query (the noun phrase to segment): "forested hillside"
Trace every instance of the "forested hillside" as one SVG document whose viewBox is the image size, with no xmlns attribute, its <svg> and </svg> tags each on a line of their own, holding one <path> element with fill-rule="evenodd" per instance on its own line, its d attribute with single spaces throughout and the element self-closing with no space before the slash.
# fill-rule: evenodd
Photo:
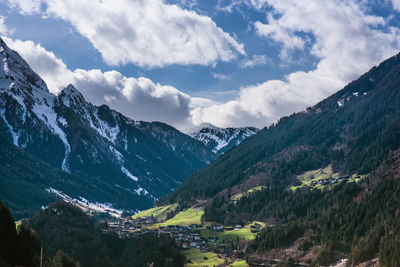
<svg viewBox="0 0 400 267">
<path fill-rule="evenodd" d="M 247 261 L 256 264 L 270 262 L 271 259 L 279 259 L 290 267 L 297 263 L 319 266 L 331 264 L 346 257 L 351 266 L 376 258 L 385 266 L 399 266 L 398 258 L 400 245 L 400 208 L 400 56 L 395 56 L 382 63 L 325 100 L 301 112 L 281 119 L 275 124 L 265 128 L 203 169 L 193 174 L 174 192 L 161 202 L 177 202 L 184 206 L 189 206 L 203 199 L 205 210 L 203 220 L 229 225 L 242 225 L 255 220 L 264 222 L 268 225 L 246 249 Z"/>
<path fill-rule="evenodd" d="M 400 145 L 400 89 L 400 57 L 395 56 L 375 67 L 340 91 L 314 106 L 302 112 L 280 119 L 278 123 L 265 128 L 255 135 L 247 139 L 240 145 L 213 162 L 208 166 L 192 175 L 176 190 L 166 198 L 165 202 L 171 202 L 192 203 L 197 199 L 213 197 L 224 190 L 233 190 L 241 184 L 247 184 L 281 185 L 285 186 L 298 183 L 296 176 L 306 171 L 325 167 L 331 164 L 335 172 L 343 174 L 368 174 L 378 166 L 388 152 L 398 149 Z"/>
</svg>

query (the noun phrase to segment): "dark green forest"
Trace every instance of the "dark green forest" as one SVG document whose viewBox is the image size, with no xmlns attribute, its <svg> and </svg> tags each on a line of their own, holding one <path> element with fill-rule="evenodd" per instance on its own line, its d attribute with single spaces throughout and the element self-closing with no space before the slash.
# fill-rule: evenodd
<svg viewBox="0 0 400 267">
<path fill-rule="evenodd" d="M 321 244 L 323 248 L 318 260 L 318 264 L 326 265 L 334 261 L 336 256 L 344 253 L 349 255 L 349 264 L 357 264 L 366 261 L 378 256 L 385 266 L 399 266 L 400 206 L 400 161 L 390 160 L 383 165 L 364 182 L 356 183 L 340 184 L 329 190 L 298 190 L 294 193 L 288 193 L 278 196 L 274 191 L 265 191 L 256 193 L 239 201 L 235 216 L 254 214 L 258 214 L 259 217 L 272 217 L 279 218 L 282 223 L 278 226 L 268 228 L 258 236 L 253 245 L 253 249 L 260 251 L 281 247 L 289 245 L 298 238 L 304 235 L 311 236 L 314 244 Z M 263 206 L 255 207 L 250 203 L 269 203 Z M 240 212 L 249 209 L 248 213 Z"/>
<path fill-rule="evenodd" d="M 132 238 L 119 239 L 116 234 L 104 234 L 100 231 L 104 226 L 98 223 L 75 207 L 63 202 L 58 202 L 51 204 L 44 210 L 39 211 L 30 219 L 19 226 L 17 231 L 10 211 L 0 202 L 0 233 L 2 237 L 0 241 L 0 266 L 12 266 L 16 265 L 33 266 L 39 266 L 40 258 L 40 248 L 44 247 L 44 266 L 54 267 L 65 266 L 83 266 L 148 266 L 152 263 L 156 266 L 174 267 L 183 265 L 185 259 L 176 246 L 174 240 L 168 237 L 150 234 Z"/>
</svg>

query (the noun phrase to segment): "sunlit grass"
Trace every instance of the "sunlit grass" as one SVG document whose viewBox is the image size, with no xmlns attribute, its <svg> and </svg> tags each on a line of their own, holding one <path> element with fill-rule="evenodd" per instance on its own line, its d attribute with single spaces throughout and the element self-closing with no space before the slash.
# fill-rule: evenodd
<svg viewBox="0 0 400 267">
<path fill-rule="evenodd" d="M 149 227 L 150 229 L 154 229 L 163 226 L 176 225 L 180 226 L 197 224 L 201 224 L 201 218 L 204 213 L 205 212 L 201 209 L 189 208 L 176 214 L 174 217 L 166 221 L 161 223 L 157 223 Z"/>
<path fill-rule="evenodd" d="M 136 219 L 142 217 L 148 217 L 152 216 L 158 219 L 158 221 L 164 222 L 167 218 L 167 214 L 171 212 L 175 211 L 178 206 L 178 204 L 172 204 L 170 205 L 156 207 L 146 210 L 140 212 L 132 216 L 133 219 Z"/>
<path fill-rule="evenodd" d="M 230 230 L 219 231 L 215 231 L 207 230 L 205 229 L 201 231 L 201 236 L 204 238 L 216 237 L 217 239 L 217 243 L 221 243 L 224 241 L 228 240 L 232 240 L 232 241 L 237 239 L 246 240 L 254 240 L 257 234 L 250 231 L 252 230 L 251 225 L 257 223 L 261 225 L 261 229 L 265 228 L 266 224 L 262 222 L 256 222 L 256 221 L 246 225 L 243 228 Z"/>
<path fill-rule="evenodd" d="M 249 266 L 246 262 L 245 260 L 240 260 L 242 261 L 237 261 L 228 265 L 230 267 L 247 267 Z"/>
<path fill-rule="evenodd" d="M 189 249 L 189 250 L 182 251 L 186 257 L 186 258 L 191 260 L 191 263 L 187 263 L 186 262 L 185 267 L 193 267 L 208 266 L 217 266 L 221 264 L 225 263 L 225 259 L 221 256 L 219 256 L 216 254 L 212 252 L 203 253 L 198 249 Z"/>
</svg>

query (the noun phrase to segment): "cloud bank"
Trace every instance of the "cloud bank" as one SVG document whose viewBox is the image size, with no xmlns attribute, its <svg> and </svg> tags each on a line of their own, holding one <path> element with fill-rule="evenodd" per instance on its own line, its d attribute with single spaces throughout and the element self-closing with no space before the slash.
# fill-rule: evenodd
<svg viewBox="0 0 400 267">
<path fill-rule="evenodd" d="M 263 0 L 246 0 L 245 3 L 265 13 L 265 20 L 253 22 L 252 26 L 260 41 L 273 43 L 281 46 L 281 55 L 296 55 L 296 51 L 307 53 L 318 61 L 315 68 L 309 71 L 298 71 L 287 74 L 283 80 L 269 80 L 259 84 L 242 87 L 238 97 L 224 103 L 217 103 L 207 98 L 194 98 L 173 87 L 156 83 L 144 77 L 135 78 L 127 77 L 116 71 L 103 72 L 99 70 L 69 70 L 62 60 L 38 44 L 28 41 L 24 42 L 6 39 L 7 43 L 21 54 L 28 62 L 46 81 L 53 92 L 57 92 L 69 83 L 74 84 L 91 103 L 98 104 L 106 104 L 132 118 L 147 120 L 160 120 L 181 128 L 206 122 L 222 127 L 233 126 L 252 126 L 263 127 L 276 121 L 282 116 L 299 111 L 314 104 L 338 90 L 376 64 L 398 52 L 400 45 L 400 29 L 387 25 L 383 17 L 370 15 L 364 9 L 362 3 L 356 1 L 318 0 L 301 1 Z M 145 22 L 128 19 L 125 11 L 118 8 L 112 9 L 114 18 L 102 9 L 109 1 L 96 2 L 92 8 L 101 14 L 99 22 L 84 22 L 93 16 L 87 3 L 76 3 L 72 0 L 63 2 L 56 0 L 49 2 L 46 7 L 33 5 L 26 7 L 18 4 L 22 0 L 13 0 L 15 6 L 23 12 L 44 12 L 48 15 L 68 20 L 102 52 L 104 58 L 114 64 L 130 61 L 145 65 L 153 66 L 176 63 L 214 64 L 216 60 L 229 60 L 237 53 L 244 53 L 240 44 L 221 30 L 208 18 L 172 5 L 168 5 L 161 1 L 132 1 L 133 5 L 142 5 L 143 11 L 131 11 L 134 17 L 142 18 Z M 142 54 L 124 53 L 131 45 L 124 35 L 128 32 L 134 36 L 141 29 L 140 36 L 146 36 L 145 30 L 156 35 L 154 44 L 158 46 L 151 49 L 142 43 L 132 45 L 132 50 Z M 168 30 L 161 32 L 161 25 L 148 29 L 146 24 L 153 19 L 158 24 L 169 22 L 174 38 L 162 42 L 162 37 Z M 261 55 L 237 62 L 247 68 L 268 63 L 268 57 Z M 164 18 L 145 18 L 146 10 L 154 9 L 158 15 L 161 7 L 165 9 Z M 69 18 L 65 17 L 73 7 L 73 3 L 83 10 Z M 116 46 L 120 52 L 112 51 L 110 40 L 116 40 Z M 193 55 L 185 59 L 183 51 L 193 51 Z M 114 29 L 110 19 L 115 19 L 118 29 Z M 177 44 L 183 44 L 184 49 L 177 46 L 176 50 L 170 50 Z M 88 18 L 83 18 L 86 11 Z M 125 2 L 118 0 L 116 4 Z M 179 34 L 180 26 L 183 33 Z M 133 30 L 132 25 L 138 26 Z"/>
<path fill-rule="evenodd" d="M 158 121 L 163 121 L 178 127 L 185 127 L 191 124 L 190 117 L 190 105 L 192 100 L 196 103 L 210 104 L 215 102 L 199 99 L 193 99 L 188 95 L 179 91 L 175 87 L 162 85 L 153 82 L 149 79 L 142 77 L 136 78 L 126 77 L 116 71 L 103 72 L 97 69 L 88 70 L 78 69 L 71 71 L 62 60 L 56 57 L 53 53 L 48 51 L 39 44 L 29 41 L 13 40 L 3 36 L 4 40 L 11 49 L 16 50 L 41 77 L 46 81 L 50 91 L 56 94 L 70 83 L 74 85 L 83 94 L 87 101 L 97 105 L 106 104 L 129 117 L 137 120 Z"/>
<path fill-rule="evenodd" d="M 261 0 L 251 2 L 257 10 L 265 4 L 271 7 L 272 11 L 266 14 L 266 22 L 258 21 L 253 24 L 256 32 L 262 39 L 279 44 L 284 54 L 304 49 L 306 45 L 311 45 L 310 54 L 318 59 L 318 63 L 315 69 L 307 72 L 301 71 L 287 74 L 284 80 L 272 80 L 256 85 L 241 88 L 239 97 L 229 102 L 192 110 L 192 117 L 195 123 L 208 122 L 222 126 L 234 126 L 255 125 L 261 127 L 273 123 L 282 116 L 298 111 L 314 104 L 345 86 L 349 82 L 368 70 L 381 61 L 397 53 L 400 47 L 400 32 L 398 28 L 388 27 L 382 17 L 367 15 L 359 4 L 355 1 L 321 1 L 317 0 L 303 1 Z M 312 35 L 313 43 L 306 35 Z"/>
<path fill-rule="evenodd" d="M 179 64 L 186 65 L 190 64 L 209 65 L 215 64 L 219 61 L 229 61 L 235 58 L 238 54 L 245 55 L 243 45 L 237 42 L 234 38 L 217 26 L 211 18 L 182 8 L 177 5 L 168 4 L 161 0 L 106 0 L 102 1 L 62 0 L 37 0 L 33 1 L 21 0 L 9 0 L 10 5 L 18 10 L 23 14 L 38 14 L 52 18 L 61 19 L 72 24 L 79 33 L 87 38 L 100 53 L 107 64 L 114 65 L 132 63 L 142 67 L 160 67 L 172 64 Z"/>
</svg>

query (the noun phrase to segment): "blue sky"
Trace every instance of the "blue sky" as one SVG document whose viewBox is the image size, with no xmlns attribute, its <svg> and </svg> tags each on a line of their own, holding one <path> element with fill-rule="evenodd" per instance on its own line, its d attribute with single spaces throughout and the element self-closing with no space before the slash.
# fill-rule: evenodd
<svg viewBox="0 0 400 267">
<path fill-rule="evenodd" d="M 74 84 L 83 94 L 87 100 L 95 104 L 106 104 L 134 119 L 165 121 L 181 129 L 207 122 L 223 127 L 255 126 L 262 127 L 269 125 L 281 117 L 313 105 L 336 91 L 384 59 L 400 51 L 400 1 L 332 0 L 285 1 L 281 0 L 147 0 L 105 0 L 101 1 L 59 0 L 0 0 L 0 33 L 8 45 L 19 52 L 47 83 L 50 91 L 57 93 L 69 83 Z"/>
</svg>

